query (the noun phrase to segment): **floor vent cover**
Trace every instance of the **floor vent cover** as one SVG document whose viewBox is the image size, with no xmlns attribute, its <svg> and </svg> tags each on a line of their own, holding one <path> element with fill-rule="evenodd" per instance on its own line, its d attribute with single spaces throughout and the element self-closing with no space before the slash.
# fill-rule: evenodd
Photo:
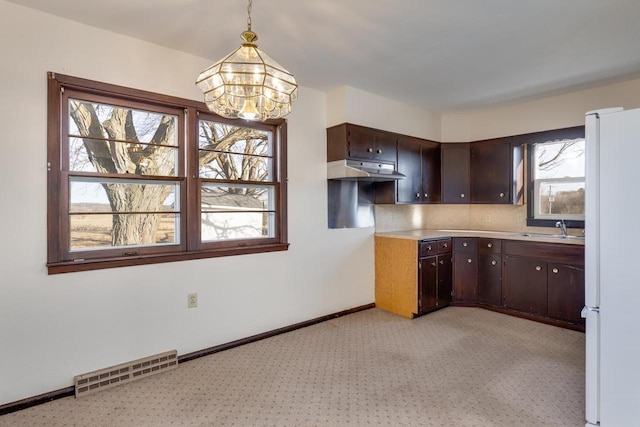
<svg viewBox="0 0 640 427">
<path fill-rule="evenodd" d="M 173 350 L 114 366 L 75 376 L 74 379 L 76 397 L 83 396 L 101 390 L 149 376 L 164 371 L 178 367 L 177 351 Z"/>
</svg>

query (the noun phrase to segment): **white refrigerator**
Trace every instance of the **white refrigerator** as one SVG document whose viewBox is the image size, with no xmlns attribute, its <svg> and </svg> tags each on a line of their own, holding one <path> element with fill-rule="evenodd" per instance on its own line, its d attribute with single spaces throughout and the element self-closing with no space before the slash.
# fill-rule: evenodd
<svg viewBox="0 0 640 427">
<path fill-rule="evenodd" d="M 586 426 L 618 427 L 640 426 L 640 180 L 640 109 L 626 110 L 615 108 L 586 113 L 586 165 L 585 256 L 585 305 L 582 316 L 586 318 Z"/>
</svg>

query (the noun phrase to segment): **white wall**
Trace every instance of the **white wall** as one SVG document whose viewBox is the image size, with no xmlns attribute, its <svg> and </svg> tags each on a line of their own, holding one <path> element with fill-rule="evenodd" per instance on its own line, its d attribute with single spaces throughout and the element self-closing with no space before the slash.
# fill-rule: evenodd
<svg viewBox="0 0 640 427">
<path fill-rule="evenodd" d="M 0 223 L 3 229 L 0 261 L 0 405 L 72 385 L 74 375 L 174 348 L 183 354 L 374 301 L 372 229 L 334 230 L 327 229 L 325 129 L 326 125 L 326 98 L 323 93 L 303 88 L 289 120 L 289 233 L 291 246 L 288 252 L 281 252 L 101 270 L 48 276 L 46 268 L 46 71 L 50 71 L 197 100 L 202 99 L 194 78 L 212 62 L 0 1 L 0 196 Z M 187 294 L 193 291 L 199 293 L 199 308 L 187 310 Z"/>
<path fill-rule="evenodd" d="M 566 94 L 543 98 L 532 101 L 485 109 L 465 112 L 442 114 L 442 142 L 473 141 L 561 128 L 584 125 L 584 117 L 585 113 L 592 110 L 613 107 L 640 108 L 640 77 L 621 82 L 609 84 L 586 90 L 580 90 Z"/>
<path fill-rule="evenodd" d="M 366 92 L 347 86 L 341 86 L 327 92 L 327 104 L 328 108 L 327 123 L 328 127 L 346 122 L 416 137 L 439 141 L 441 137 L 441 119 L 440 114 L 436 113 Z"/>
</svg>

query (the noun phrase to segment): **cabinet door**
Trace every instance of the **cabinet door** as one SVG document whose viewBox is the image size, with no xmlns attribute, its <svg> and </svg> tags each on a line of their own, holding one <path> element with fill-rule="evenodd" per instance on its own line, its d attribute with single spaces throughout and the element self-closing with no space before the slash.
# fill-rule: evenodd
<svg viewBox="0 0 640 427">
<path fill-rule="evenodd" d="M 421 162 L 421 144 L 417 139 L 411 138 L 399 138 L 397 142 L 397 170 L 407 176 L 407 179 L 397 181 L 397 202 L 402 203 L 416 203 L 421 201 L 422 189 Z"/>
<path fill-rule="evenodd" d="M 549 263 L 548 268 L 548 316 L 552 318 L 577 324 L 583 324 L 585 320 L 581 318 L 581 311 L 585 304 L 585 297 L 584 293 L 585 285 L 585 274 L 583 266 L 569 265 L 554 263 Z"/>
<path fill-rule="evenodd" d="M 480 254 L 478 261 L 478 295 L 480 303 L 496 306 L 502 306 L 502 256 L 498 254 Z"/>
<path fill-rule="evenodd" d="M 477 253 L 455 253 L 453 260 L 453 281 L 454 299 L 456 302 L 477 303 L 477 276 L 478 272 L 477 265 Z"/>
<path fill-rule="evenodd" d="M 367 159 L 371 159 L 374 157 L 375 141 L 375 134 L 370 130 L 350 125 L 348 128 L 348 153 L 349 157 L 353 157 Z"/>
<path fill-rule="evenodd" d="M 469 203 L 470 177 L 470 155 L 469 144 L 465 143 L 454 144 L 450 143 L 441 145 L 441 173 L 442 180 L 441 184 L 442 190 L 442 203 L 459 204 Z"/>
<path fill-rule="evenodd" d="M 495 142 L 489 142 L 485 141 L 471 144 L 471 157 L 470 162 L 471 180 L 470 184 L 471 200 L 472 203 L 487 203 L 498 204 L 502 203 L 507 204 L 511 202 L 512 172 L 511 149 L 510 144 L 505 140 L 500 140 Z"/>
<path fill-rule="evenodd" d="M 447 306 L 452 300 L 452 260 L 450 252 L 449 254 L 438 256 L 438 275 L 437 303 L 439 307 Z"/>
<path fill-rule="evenodd" d="M 424 142 L 422 145 L 421 159 L 422 163 L 421 167 L 422 175 L 422 201 L 425 203 L 440 203 L 441 199 L 441 156 L 439 144 L 434 142 Z"/>
<path fill-rule="evenodd" d="M 432 308 L 436 307 L 438 302 L 437 295 L 437 269 L 438 271 L 437 257 L 432 257 L 419 259 L 419 275 L 418 308 L 418 313 L 423 313 Z"/>
<path fill-rule="evenodd" d="M 383 133 L 375 134 L 374 159 L 390 163 L 396 163 L 396 142 L 397 140 L 395 135 Z"/>
<path fill-rule="evenodd" d="M 539 259 L 521 257 L 505 256 L 503 270 L 504 299 L 506 307 L 531 314 L 547 316 L 547 263 Z"/>
</svg>

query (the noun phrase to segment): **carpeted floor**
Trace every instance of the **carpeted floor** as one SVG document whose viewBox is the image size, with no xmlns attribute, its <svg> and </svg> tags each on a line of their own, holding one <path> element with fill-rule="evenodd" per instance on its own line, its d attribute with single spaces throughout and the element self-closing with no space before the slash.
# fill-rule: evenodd
<svg viewBox="0 0 640 427">
<path fill-rule="evenodd" d="M 475 308 L 451 307 L 413 320 L 408 320 L 377 309 L 368 310 L 185 363 L 175 370 L 77 399 L 70 397 L 0 417 L 0 426 L 383 426 L 584 426 L 584 334 Z"/>
</svg>

